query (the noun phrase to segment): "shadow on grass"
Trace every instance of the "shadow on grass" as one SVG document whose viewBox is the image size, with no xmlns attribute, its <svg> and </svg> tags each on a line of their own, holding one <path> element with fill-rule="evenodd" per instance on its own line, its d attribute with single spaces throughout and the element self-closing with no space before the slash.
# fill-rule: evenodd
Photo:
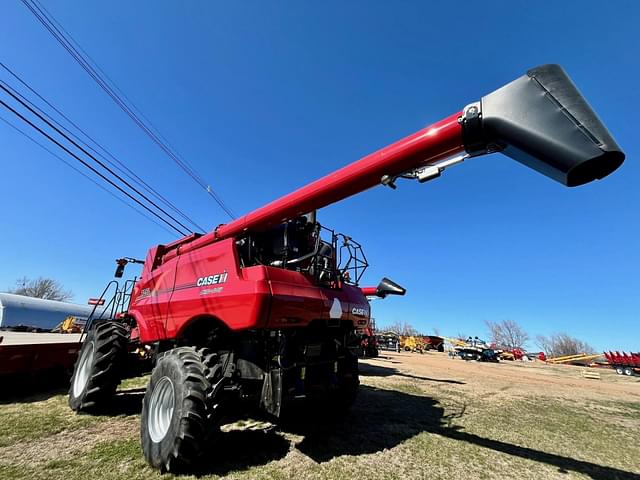
<svg viewBox="0 0 640 480">
<path fill-rule="evenodd" d="M 450 379 L 440 379 L 418 376 L 402 372 L 395 368 L 386 367 L 361 363 L 360 363 L 359 367 L 361 375 L 368 376 L 381 376 L 379 377 L 397 376 L 419 380 L 442 383 L 457 384 L 463 385 L 466 382 Z"/>
<path fill-rule="evenodd" d="M 574 472 L 586 475 L 595 480 L 609 480 L 613 479 L 640 480 L 640 475 L 622 470 L 526 447 L 516 445 L 466 432 L 459 427 L 450 425 L 453 419 L 464 415 L 464 408 L 445 417 L 443 408 L 433 398 L 363 386 L 357 401 L 351 412 L 341 422 L 332 422 L 307 413 L 299 422 L 283 425 L 282 430 L 301 434 L 305 438 L 295 447 L 317 462 L 325 462 L 342 455 L 358 455 L 372 453 L 391 448 L 416 435 L 425 432 L 472 444 L 517 457 L 528 459 L 555 467 L 562 473 Z"/>
<path fill-rule="evenodd" d="M 66 372 L 60 369 L 54 369 L 35 375 L 7 375 L 0 377 L 0 384 L 3 386 L 0 389 L 0 404 L 19 403 L 31 403 L 46 400 L 54 396 L 65 394 L 68 392 L 70 375 Z"/>
<path fill-rule="evenodd" d="M 463 431 L 460 427 L 452 425 L 452 420 L 464 415 L 464 405 L 459 411 L 445 415 L 443 407 L 433 398 L 366 386 L 362 386 L 355 404 L 349 412 L 341 415 L 329 412 L 322 415 L 319 409 L 304 404 L 292 405 L 288 416 L 280 422 L 278 429 L 266 428 L 259 430 L 235 430 L 221 434 L 217 441 L 205 455 L 205 462 L 190 473 L 200 476 L 214 474 L 222 476 L 235 471 L 241 471 L 285 458 L 292 445 L 281 433 L 296 434 L 304 438 L 293 446 L 319 464 L 340 456 L 369 454 L 392 448 L 421 433 L 425 432 L 521 458 L 553 466 L 563 473 L 573 472 L 585 475 L 595 480 L 640 480 L 640 475 L 622 470 L 489 438 Z M 119 392 L 109 409 L 103 415 L 135 414 L 140 412 L 144 389 L 140 388 Z"/>
<path fill-rule="evenodd" d="M 127 416 L 140 414 L 142 410 L 142 403 L 146 389 L 147 388 L 133 388 L 129 389 L 118 391 L 114 397 L 110 400 L 108 404 L 98 410 L 90 413 L 95 416 L 118 416 L 123 415 Z"/>
</svg>

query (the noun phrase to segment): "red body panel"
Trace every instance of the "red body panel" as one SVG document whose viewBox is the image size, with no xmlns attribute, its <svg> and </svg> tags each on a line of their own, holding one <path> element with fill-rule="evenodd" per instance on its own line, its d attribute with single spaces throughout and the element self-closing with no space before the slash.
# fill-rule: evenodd
<svg viewBox="0 0 640 480">
<path fill-rule="evenodd" d="M 352 321 L 355 326 L 367 325 L 369 317 L 369 306 L 360 289 L 346 284 L 340 289 L 318 288 L 306 274 L 275 267 L 259 266 L 239 268 L 234 239 L 226 239 L 184 254 L 177 254 L 151 272 L 146 266 L 152 263 L 146 263 L 141 278 L 135 287 L 129 312 L 137 321 L 142 343 L 179 337 L 184 328 L 193 320 L 204 315 L 214 317 L 234 331 L 259 328 L 281 328 L 305 326 L 316 319 Z M 332 317 L 330 312 L 336 298 L 339 302 L 341 313 Z M 206 279 L 210 278 L 217 282 L 209 284 Z"/>
<path fill-rule="evenodd" d="M 461 113 L 457 113 L 338 170 L 320 179 L 203 236 L 191 235 L 167 245 L 154 246 L 148 253 L 141 278 L 136 285 L 132 294 L 129 312 L 136 320 L 142 343 L 177 338 L 191 321 L 204 315 L 219 319 L 231 330 L 269 328 L 302 327 L 314 320 L 349 321 L 357 328 L 367 327 L 369 318 L 369 305 L 362 290 L 355 286 L 345 285 L 338 289 L 323 288 L 314 284 L 313 279 L 305 274 L 277 267 L 259 266 L 240 268 L 235 242 L 237 236 L 247 231 L 263 230 L 343 199 L 379 184 L 384 175 L 394 176 L 431 163 L 463 151 L 461 127 L 458 121 Z"/>
</svg>

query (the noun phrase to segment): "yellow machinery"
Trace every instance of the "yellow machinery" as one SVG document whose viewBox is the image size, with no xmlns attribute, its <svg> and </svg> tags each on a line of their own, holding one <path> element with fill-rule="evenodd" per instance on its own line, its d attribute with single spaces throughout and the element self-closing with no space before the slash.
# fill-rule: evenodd
<svg viewBox="0 0 640 480">
<path fill-rule="evenodd" d="M 420 337 L 414 336 L 400 336 L 400 348 L 405 351 L 415 352 L 419 353 L 423 353 L 425 349 L 425 344 L 424 340 Z"/>
<path fill-rule="evenodd" d="M 466 342 L 463 340 L 457 338 L 443 337 L 445 341 L 446 341 L 452 345 L 455 346 L 459 346 L 461 347 L 466 346 Z"/>
<path fill-rule="evenodd" d="M 85 320 L 80 320 L 74 316 L 68 316 L 52 330 L 52 332 L 59 333 L 81 333 Z"/>
<path fill-rule="evenodd" d="M 571 355 L 549 358 L 545 361 L 548 363 L 555 364 L 561 364 L 575 362 L 582 362 L 595 359 L 602 356 L 602 354 L 587 354 L 583 353 L 581 354 Z"/>
</svg>

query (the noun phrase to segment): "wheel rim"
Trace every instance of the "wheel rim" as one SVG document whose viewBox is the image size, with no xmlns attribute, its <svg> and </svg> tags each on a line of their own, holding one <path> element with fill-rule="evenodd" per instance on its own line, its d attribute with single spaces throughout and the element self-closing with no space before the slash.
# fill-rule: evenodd
<svg viewBox="0 0 640 480">
<path fill-rule="evenodd" d="M 87 384 L 90 377 L 94 356 L 94 347 L 93 343 L 88 343 L 81 356 L 78 365 L 73 385 L 73 393 L 75 397 L 80 396 Z"/>
<path fill-rule="evenodd" d="M 148 428 L 149 434 L 153 442 L 157 443 L 163 440 L 169 429 L 174 409 L 175 402 L 174 395 L 174 386 L 171 380 L 165 376 L 160 379 L 154 388 L 149 401 Z"/>
</svg>

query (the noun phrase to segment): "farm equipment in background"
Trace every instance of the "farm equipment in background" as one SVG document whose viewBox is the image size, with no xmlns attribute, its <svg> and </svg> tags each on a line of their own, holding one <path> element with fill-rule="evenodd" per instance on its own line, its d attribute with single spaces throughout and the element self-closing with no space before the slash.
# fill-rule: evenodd
<svg viewBox="0 0 640 480">
<path fill-rule="evenodd" d="M 525 356 L 524 351 L 518 348 L 502 350 L 498 353 L 500 360 L 506 360 L 511 361 L 522 360 Z"/>
<path fill-rule="evenodd" d="M 415 353 L 423 353 L 426 349 L 426 343 L 423 338 L 423 337 L 415 335 L 410 336 L 399 336 L 400 345 L 400 349 L 404 351 Z"/>
<path fill-rule="evenodd" d="M 582 366 L 588 365 L 598 358 L 604 356 L 601 354 L 590 354 L 582 353 L 580 354 L 569 355 L 556 357 L 546 358 L 546 362 L 550 364 L 566 364 Z"/>
<path fill-rule="evenodd" d="M 79 319 L 74 316 L 68 316 L 53 329 L 52 332 L 57 333 L 81 333 L 85 327 L 86 321 L 85 319 Z"/>
<path fill-rule="evenodd" d="M 358 330 L 358 334 L 360 339 L 361 349 L 361 357 L 377 358 L 379 354 L 379 347 L 378 340 L 376 336 L 376 328 L 374 319 L 370 318 L 368 325 Z M 383 299 L 390 295 L 398 295 L 402 296 L 406 293 L 406 289 L 385 277 L 381 281 L 377 287 L 361 287 L 362 293 L 366 296 L 369 303 L 376 298 Z"/>
<path fill-rule="evenodd" d="M 427 350 L 435 350 L 439 352 L 444 352 L 444 338 L 439 336 L 431 335 L 427 335 L 423 337 L 425 344 Z"/>
<path fill-rule="evenodd" d="M 633 352 L 628 354 L 624 352 L 604 352 L 604 355 L 610 366 L 615 370 L 617 374 L 622 375 L 632 376 L 635 374 L 640 374 L 640 352 L 633 353 Z"/>
<path fill-rule="evenodd" d="M 204 235 L 195 233 L 168 244 L 151 247 L 144 262 L 141 278 L 137 281 L 124 310 L 112 317 L 89 323 L 71 383 L 68 402 L 74 411 L 90 411 L 108 405 L 122 377 L 130 352 L 145 351 L 155 365 L 143 400 L 141 419 L 142 452 L 150 465 L 163 471 L 190 469 L 202 454 L 204 445 L 213 442 L 223 416 L 245 404 L 247 410 L 257 407 L 277 418 L 295 399 L 315 397 L 324 401 L 311 404 L 336 417 L 351 405 L 359 389 L 357 328 L 367 327 L 371 308 L 358 284 L 368 264 L 359 243 L 316 222 L 316 210 L 381 184 L 395 190 L 400 180 L 432 181 L 448 168 L 484 154 L 499 152 L 571 188 L 605 177 L 622 165 L 624 154 L 566 74 L 557 64 L 534 68 L 521 77 L 442 120 Z"/>
<path fill-rule="evenodd" d="M 469 337 L 463 346 L 457 346 L 454 348 L 457 354 L 457 356 L 464 360 L 472 360 L 484 362 L 498 362 L 499 360 L 498 355 L 495 350 L 488 345 L 487 342 L 476 337 L 473 338 Z"/>
<path fill-rule="evenodd" d="M 465 346 L 466 344 L 465 340 L 458 338 L 447 337 L 443 337 L 444 340 L 452 346 L 454 347 L 461 346 Z"/>
<path fill-rule="evenodd" d="M 379 350 L 383 350 L 399 352 L 400 350 L 400 337 L 396 333 L 390 332 L 383 332 L 376 335 L 376 339 Z"/>
</svg>

